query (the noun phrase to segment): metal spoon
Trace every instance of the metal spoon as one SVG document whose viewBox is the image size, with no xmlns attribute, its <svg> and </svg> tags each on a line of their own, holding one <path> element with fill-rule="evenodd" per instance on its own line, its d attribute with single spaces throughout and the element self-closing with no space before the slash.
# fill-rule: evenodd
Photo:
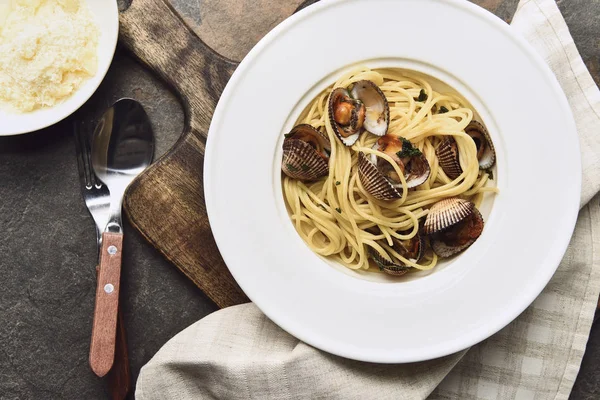
<svg viewBox="0 0 600 400">
<path fill-rule="evenodd" d="M 90 365 L 95 374 L 103 377 L 113 366 L 120 285 L 120 279 L 123 236 L 121 213 L 124 193 L 128 185 L 152 162 L 154 147 L 154 139 L 148 116 L 139 102 L 131 99 L 121 99 L 106 111 L 97 124 L 92 141 L 91 161 L 95 174 L 107 187 L 110 193 L 110 217 L 102 235 L 102 247 L 100 251 L 100 257 L 92 337 L 90 348 Z"/>
</svg>

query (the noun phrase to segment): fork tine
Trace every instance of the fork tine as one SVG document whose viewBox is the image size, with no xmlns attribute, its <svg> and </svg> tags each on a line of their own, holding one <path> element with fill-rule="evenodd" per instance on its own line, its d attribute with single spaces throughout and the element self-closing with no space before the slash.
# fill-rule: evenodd
<svg viewBox="0 0 600 400">
<path fill-rule="evenodd" d="M 97 180 L 94 173 L 91 162 L 91 155 L 90 132 L 89 127 L 85 126 L 85 122 L 82 121 L 82 139 L 84 146 L 85 150 L 84 154 L 85 154 L 84 158 L 90 180 L 90 184 L 93 186 L 97 186 Z"/>
<path fill-rule="evenodd" d="M 96 124 L 91 121 L 90 122 L 85 130 L 86 138 L 86 142 L 85 140 L 87 151 L 86 153 L 87 157 L 87 163 L 92 185 L 96 187 L 96 188 L 100 188 L 104 186 L 103 182 L 97 177 L 94 170 L 93 170 L 91 158 L 92 144 L 92 138 L 94 134 L 94 129 L 90 127 Z"/>
<path fill-rule="evenodd" d="M 79 132 L 79 141 L 81 145 L 82 151 L 82 160 L 85 171 L 86 177 L 86 184 L 88 189 L 93 187 L 100 188 L 104 185 L 97 177 L 94 171 L 92 166 L 91 155 L 91 140 L 92 132 L 89 127 L 91 123 L 87 125 L 85 121 L 81 121 Z"/>
<path fill-rule="evenodd" d="M 80 180 L 82 180 L 88 190 L 92 185 L 89 173 L 89 168 L 87 150 L 85 146 L 85 138 L 81 124 L 75 121 L 73 127 L 75 135 L 75 139 L 77 158 Z"/>
</svg>

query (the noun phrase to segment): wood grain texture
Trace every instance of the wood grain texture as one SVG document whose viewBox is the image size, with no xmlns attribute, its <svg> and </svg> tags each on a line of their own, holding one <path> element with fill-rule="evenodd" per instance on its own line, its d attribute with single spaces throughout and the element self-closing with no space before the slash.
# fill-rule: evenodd
<svg viewBox="0 0 600 400">
<path fill-rule="evenodd" d="M 113 365 L 107 376 L 107 380 L 108 390 L 113 400 L 124 400 L 127 396 L 131 388 L 131 375 L 126 332 L 121 308 L 119 307 L 118 313 L 115 352 Z"/>
<path fill-rule="evenodd" d="M 97 284 L 94 315 L 89 359 L 91 368 L 97 376 L 104 377 L 112 368 L 114 361 L 119 298 L 121 265 L 123 242 L 123 234 L 103 232 L 102 237 L 102 245 Z M 113 245 L 117 251 L 110 255 L 108 250 Z M 105 285 L 112 285 L 112 291 L 106 292 Z"/>
<path fill-rule="evenodd" d="M 122 400 L 126 398 L 131 388 L 131 374 L 130 365 L 127 342 L 127 338 L 122 311 L 121 302 L 119 302 L 118 313 L 116 336 L 115 353 L 113 365 L 107 376 L 107 382 L 108 390 L 113 400 Z M 100 266 L 96 266 L 97 280 Z"/>
<path fill-rule="evenodd" d="M 491 12 L 508 23 L 511 21 L 518 4 L 519 0 L 468 0 L 482 7 Z"/>
<path fill-rule="evenodd" d="M 240 61 L 260 39 L 278 24 L 294 12 L 304 0 L 289 0 L 283 1 L 261 0 L 202 0 L 198 1 L 173 1 L 174 8 L 205 44 L 223 56 L 233 60 Z"/>
<path fill-rule="evenodd" d="M 181 138 L 170 152 L 161 158 L 132 183 L 125 197 L 124 206 L 131 222 L 143 235 L 216 303 L 221 307 L 247 302 L 247 298 L 235 282 L 225 265 L 214 241 L 207 218 L 202 180 L 203 172 L 203 157 L 209 124 L 218 99 L 225 85 L 237 64 L 224 58 L 213 51 L 198 38 L 168 4 L 161 0 L 134 0 L 129 8 L 121 13 L 121 41 L 145 64 L 153 70 L 166 82 L 171 85 L 182 101 L 185 113 L 185 127 Z"/>
<path fill-rule="evenodd" d="M 500 6 L 507 1 L 505 0 L 470 0 L 474 3 L 477 4 L 491 12 L 495 12 L 498 8 Z"/>
</svg>

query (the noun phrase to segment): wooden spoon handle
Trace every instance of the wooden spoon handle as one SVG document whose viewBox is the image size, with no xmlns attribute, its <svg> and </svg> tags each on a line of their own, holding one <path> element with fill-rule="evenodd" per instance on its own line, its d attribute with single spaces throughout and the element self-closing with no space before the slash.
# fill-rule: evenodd
<svg viewBox="0 0 600 400">
<path fill-rule="evenodd" d="M 106 375 L 112 367 L 114 362 L 119 296 L 123 235 L 119 233 L 112 233 L 104 232 L 102 236 L 102 245 L 97 284 L 94 316 L 90 349 L 90 365 L 95 374 L 100 377 Z"/>
</svg>

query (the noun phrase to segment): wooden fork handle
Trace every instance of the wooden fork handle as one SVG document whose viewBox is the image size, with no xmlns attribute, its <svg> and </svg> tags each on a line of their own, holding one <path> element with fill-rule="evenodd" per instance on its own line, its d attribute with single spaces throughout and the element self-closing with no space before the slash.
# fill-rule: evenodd
<svg viewBox="0 0 600 400">
<path fill-rule="evenodd" d="M 113 400 L 125 400 L 131 388 L 131 379 L 129 358 L 128 353 L 127 338 L 122 309 L 122 305 L 119 304 L 116 336 L 115 353 L 113 366 L 107 376 L 107 382 L 108 390 Z M 99 267 L 97 264 L 96 273 L 98 278 Z"/>
<path fill-rule="evenodd" d="M 129 392 L 131 380 L 130 375 L 130 369 L 125 328 L 121 307 L 119 307 L 118 314 L 115 351 L 114 364 L 107 376 L 108 389 L 112 399 L 115 400 L 124 400 Z"/>
<path fill-rule="evenodd" d="M 90 365 L 93 371 L 97 376 L 102 377 L 108 373 L 112 367 L 114 362 L 118 311 L 123 235 L 119 233 L 112 233 L 104 232 L 102 236 L 102 244 L 96 291 L 95 307 L 90 348 Z"/>
</svg>

